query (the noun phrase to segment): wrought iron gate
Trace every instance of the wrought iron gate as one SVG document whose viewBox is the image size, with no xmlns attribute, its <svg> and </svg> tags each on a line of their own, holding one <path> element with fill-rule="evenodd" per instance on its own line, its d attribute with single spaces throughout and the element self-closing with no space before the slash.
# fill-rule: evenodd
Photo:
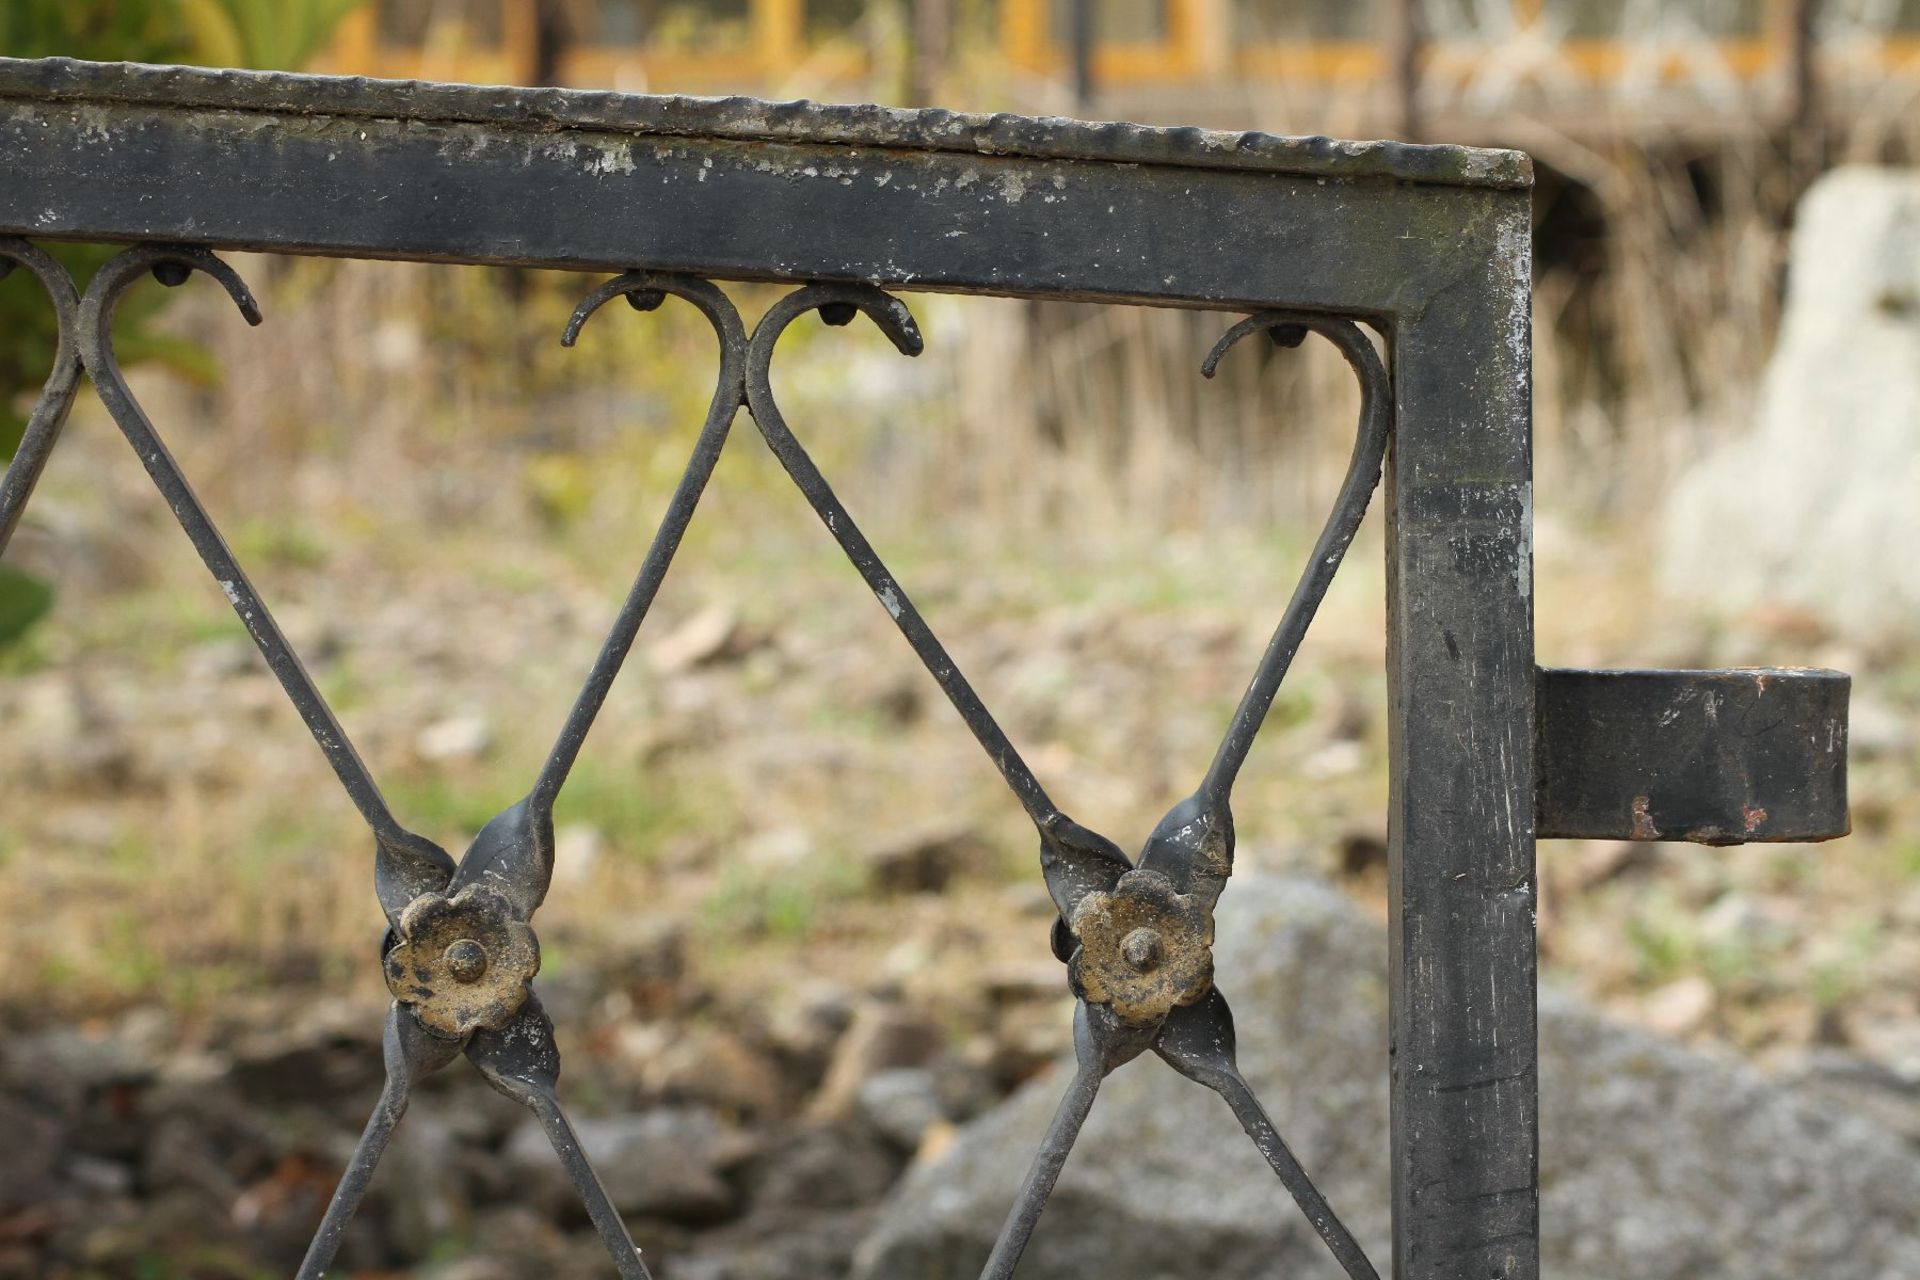
<svg viewBox="0 0 1920 1280">
<path fill-rule="evenodd" d="M 1076 1000 L 1077 1070 L 984 1274 L 1009 1277 L 1107 1071 L 1147 1050 L 1225 1099 L 1349 1276 L 1376 1273 L 1292 1156 L 1234 1066 L 1232 1020 L 1212 968 L 1213 908 L 1232 870 L 1231 786 L 1383 472 L 1388 529 L 1390 736 L 1390 1013 L 1394 1274 L 1402 1280 L 1532 1280 L 1538 1273 L 1534 844 L 1537 834 L 1742 843 L 1844 834 L 1847 677 L 1827 671 L 1579 672 L 1535 668 L 1531 595 L 1529 162 L 1518 153 L 951 114 L 0 59 L 0 257 L 39 276 L 60 319 L 55 367 L 0 491 L 0 551 L 13 533 L 85 371 L 267 660 L 374 835 L 374 889 L 391 926 L 378 958 L 395 999 L 384 1034 L 388 1083 L 300 1274 L 321 1275 L 417 1080 L 462 1055 L 540 1117 L 623 1276 L 645 1277 L 647 1268 L 587 1165 L 559 1103 L 553 1030 L 530 987 L 540 956 L 530 922 L 552 875 L 552 804 L 653 599 L 741 406 L 1002 774 L 1037 829 L 1043 878 L 1059 911 L 1051 942 Z M 492 820 L 458 862 L 396 816 L 116 367 L 111 326 L 116 301 L 149 273 L 168 286 L 208 273 L 254 324 L 261 315 L 220 249 L 619 271 L 581 301 L 565 339 L 616 296 L 645 311 L 678 297 L 705 313 L 721 347 L 719 380 L 693 455 L 617 620 L 527 797 Z M 1243 311 L 1203 364 L 1256 333 L 1293 346 L 1314 332 L 1337 346 L 1359 379 L 1363 403 L 1346 483 L 1209 770 L 1131 857 L 1055 805 L 818 469 L 778 407 L 770 365 L 782 331 L 814 312 L 833 326 L 868 316 L 909 356 L 921 341 L 908 307 L 889 288 Z M 130 243 L 82 292 L 25 236 Z M 798 284 L 749 330 L 713 278 Z"/>
</svg>

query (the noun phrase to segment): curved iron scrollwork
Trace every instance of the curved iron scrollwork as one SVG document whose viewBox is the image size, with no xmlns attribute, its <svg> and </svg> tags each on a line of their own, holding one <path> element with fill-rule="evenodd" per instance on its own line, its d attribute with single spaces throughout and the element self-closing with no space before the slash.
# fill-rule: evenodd
<svg viewBox="0 0 1920 1280">
<path fill-rule="evenodd" d="M 375 837 L 375 890 L 390 926 L 381 948 L 381 966 L 394 999 L 384 1029 L 385 1085 L 299 1270 L 300 1280 L 316 1280 L 325 1273 L 418 1082 L 464 1054 L 495 1088 L 532 1110 L 545 1130 L 622 1277 L 649 1280 L 649 1271 L 593 1171 L 556 1094 L 560 1065 L 553 1025 L 530 986 L 541 959 L 530 919 L 547 894 L 553 871 L 553 805 L 666 574 L 712 472 L 742 400 L 748 346 L 744 327 L 727 296 L 705 280 L 632 271 L 598 286 L 576 309 L 561 340 L 570 347 L 590 315 L 616 296 L 647 312 L 671 295 L 684 299 L 708 317 L 720 344 L 720 372 L 703 428 L 638 573 L 530 791 L 483 827 L 457 863 L 436 844 L 400 825 L 344 731 L 121 375 L 113 351 L 111 323 L 116 301 L 145 273 L 176 286 L 197 270 L 216 278 L 251 324 L 261 316 L 240 276 L 213 254 L 199 248 L 147 245 L 125 251 L 101 269 L 78 307 L 80 356 L 104 401 L 299 712 Z"/>
<path fill-rule="evenodd" d="M 719 373 L 703 427 L 631 587 L 528 794 L 487 823 L 459 859 L 403 825 L 119 370 L 111 328 L 117 302 L 145 274 L 176 287 L 198 270 L 218 281 L 250 324 L 262 319 L 249 289 L 232 268 L 205 248 L 137 245 L 102 266 L 82 297 L 60 265 L 26 241 L 0 237 L 0 264 L 25 264 L 44 284 L 59 319 L 60 347 L 17 454 L 0 483 L 0 550 L 4 549 L 63 426 L 83 367 L 374 836 L 374 891 L 389 925 L 379 959 L 393 999 L 383 1032 L 384 1087 L 298 1272 L 300 1280 L 323 1276 L 419 1081 L 465 1055 L 494 1087 L 530 1109 L 544 1128 L 622 1277 L 648 1280 L 649 1271 L 588 1162 L 556 1093 L 560 1064 L 553 1026 L 532 987 L 541 954 L 531 923 L 553 875 L 553 806 L 664 579 L 743 404 L 771 449 L 972 732 L 1036 827 L 1043 878 L 1057 910 L 1051 941 L 1075 998 L 1075 1071 L 983 1272 L 983 1280 L 1011 1278 L 1107 1074 L 1150 1049 L 1181 1074 L 1221 1095 L 1351 1280 L 1377 1280 L 1374 1268 L 1289 1149 L 1236 1066 L 1233 1015 L 1213 978 L 1214 909 L 1233 869 L 1232 785 L 1377 487 L 1392 427 L 1389 376 L 1373 345 L 1352 321 L 1302 313 L 1266 311 L 1238 322 L 1218 341 L 1201 366 L 1209 378 L 1228 349 L 1256 332 L 1293 346 L 1315 331 L 1333 343 L 1354 370 L 1363 393 L 1354 449 L 1337 501 L 1200 785 L 1161 819 L 1135 859 L 1056 805 L 788 426 L 771 389 L 771 358 L 784 330 L 810 311 L 838 326 L 866 313 L 904 355 L 918 355 L 924 343 L 907 305 L 876 287 L 856 284 L 807 285 L 778 300 L 749 335 L 729 298 L 711 282 L 637 270 L 599 284 L 575 309 L 561 340 L 571 347 L 588 319 L 616 296 L 646 312 L 677 296 L 705 314 L 719 342 Z"/>
<path fill-rule="evenodd" d="M 0 237 L 0 279 L 23 265 L 39 280 L 53 307 L 57 324 L 57 342 L 52 367 L 44 382 L 18 446 L 0 481 L 0 554 L 4 554 L 62 430 L 76 394 L 82 367 L 78 345 L 79 299 L 76 286 L 65 268 L 39 247 L 15 236 Z"/>
<path fill-rule="evenodd" d="M 1182 1075 L 1220 1094 L 1341 1266 L 1353 1280 L 1377 1280 L 1376 1270 L 1286 1145 L 1236 1065 L 1234 1024 L 1227 1001 L 1213 981 L 1214 909 L 1234 864 L 1231 787 L 1379 483 L 1392 427 L 1389 375 L 1371 342 L 1351 320 L 1270 310 L 1241 320 L 1224 334 L 1202 364 L 1209 378 L 1229 348 L 1257 331 L 1294 346 L 1311 330 L 1333 342 L 1359 379 L 1362 400 L 1354 449 L 1337 499 L 1285 611 L 1199 787 L 1170 810 L 1149 835 L 1137 859 L 1129 859 L 1114 842 L 1069 818 L 1053 802 L 790 429 L 773 396 L 769 366 L 780 335 L 796 318 L 816 309 L 828 324 L 845 325 L 864 312 L 905 355 L 919 354 L 921 335 L 903 302 L 866 285 L 811 285 L 792 292 L 767 312 L 753 334 L 746 383 L 747 406 L 771 448 L 999 770 L 1038 830 L 1042 875 L 1058 911 L 1051 940 L 1076 1000 L 1074 1039 L 1077 1067 L 982 1274 L 983 1280 L 1011 1278 L 1107 1074 L 1150 1049 Z"/>
</svg>

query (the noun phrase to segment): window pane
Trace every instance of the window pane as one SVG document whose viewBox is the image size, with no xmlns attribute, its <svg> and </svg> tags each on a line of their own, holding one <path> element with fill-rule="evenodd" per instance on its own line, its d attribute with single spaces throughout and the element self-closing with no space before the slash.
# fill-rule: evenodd
<svg viewBox="0 0 1920 1280">
<path fill-rule="evenodd" d="M 1421 11 L 1427 35 L 1434 40 L 1474 40 L 1497 41 L 1510 37 L 1516 28 L 1513 0 L 1421 0 Z"/>
<path fill-rule="evenodd" d="M 1830 0 L 1820 9 L 1820 25 L 1823 38 L 1842 40 L 1898 35 L 1909 36 L 1920 35 L 1920 0 Z"/>
<path fill-rule="evenodd" d="M 1717 38 L 1757 38 L 1765 35 L 1767 0 L 1631 0 L 1623 4 L 1613 0 L 1547 0 L 1545 10 L 1556 29 L 1569 39 L 1629 38 L 1639 40 L 1699 35 Z"/>
<path fill-rule="evenodd" d="M 867 6 L 866 0 L 806 0 L 806 30 L 809 41 L 822 40 L 847 33 L 865 17 Z"/>
<path fill-rule="evenodd" d="M 1336 40 L 1361 40 L 1378 35 L 1374 20 L 1372 0 L 1236 0 L 1235 14 L 1237 38 L 1249 42 L 1270 42 L 1309 39 Z"/>
<path fill-rule="evenodd" d="M 656 48 L 708 50 L 745 47 L 748 41 L 749 0 L 598 0 L 596 37 L 599 43 L 620 46 L 643 45 Z"/>
<path fill-rule="evenodd" d="M 1093 7 L 1095 40 L 1099 43 L 1157 43 L 1166 39 L 1166 21 L 1163 0 L 1089 0 Z M 1053 0 L 1051 7 L 1052 38 L 1057 46 L 1064 48 L 1072 44 L 1073 0 Z"/>
<path fill-rule="evenodd" d="M 637 45 L 643 42 L 647 26 L 639 3 L 634 0 L 600 0 L 596 14 L 595 35 L 598 42 L 615 45 Z"/>
<path fill-rule="evenodd" d="M 495 47 L 502 41 L 502 0 L 381 0 L 378 12 L 378 32 L 382 44 L 412 48 L 422 47 L 431 39 L 458 37 L 469 43 Z"/>
</svg>

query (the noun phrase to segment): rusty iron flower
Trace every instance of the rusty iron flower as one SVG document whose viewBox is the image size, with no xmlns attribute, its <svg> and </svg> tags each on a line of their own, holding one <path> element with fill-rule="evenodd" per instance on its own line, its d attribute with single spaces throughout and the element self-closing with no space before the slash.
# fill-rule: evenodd
<svg viewBox="0 0 1920 1280">
<path fill-rule="evenodd" d="M 449 1038 L 463 1038 L 480 1029 L 502 1029 L 524 1003 L 540 962 L 538 943 L 529 925 L 515 917 L 507 901 L 493 889 L 471 884 L 450 898 L 429 892 L 409 903 L 399 920 L 400 941 L 387 953 L 384 970 L 393 997 L 411 1008 L 425 1028 Z"/>
<path fill-rule="evenodd" d="M 1076 910 L 1070 926 L 1080 945 L 1070 965 L 1074 986 L 1089 1003 L 1109 1005 L 1123 1022 L 1138 1027 L 1163 1020 L 1175 1006 L 1190 1005 L 1204 997 L 1212 982 L 1213 919 L 1199 897 L 1178 893 L 1169 879 L 1156 871 L 1135 869 L 1122 876 L 1112 891 L 1087 894 Z"/>
</svg>

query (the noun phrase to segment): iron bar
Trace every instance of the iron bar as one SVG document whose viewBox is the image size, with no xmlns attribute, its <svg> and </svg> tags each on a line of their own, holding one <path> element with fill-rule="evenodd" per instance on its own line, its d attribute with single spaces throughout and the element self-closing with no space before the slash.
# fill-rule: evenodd
<svg viewBox="0 0 1920 1280">
<path fill-rule="evenodd" d="M 544 810 L 550 820 L 552 806 L 658 592 L 726 442 L 729 429 L 742 403 L 747 338 L 739 315 L 726 295 L 706 281 L 647 272 L 629 272 L 602 285 L 578 305 L 561 340 L 571 348 L 589 317 L 613 297 L 623 296 L 639 311 L 653 310 L 671 293 L 691 303 L 710 321 L 719 343 L 720 369 L 709 411 L 693 453 L 620 612 L 530 794 L 533 807 Z"/>
<path fill-rule="evenodd" d="M 4 554 L 64 426 L 78 387 L 81 369 L 77 338 L 79 299 L 69 272 L 43 250 L 17 237 L 0 237 L 0 278 L 11 273 L 15 266 L 25 266 L 37 279 L 47 295 L 57 323 L 57 342 L 52 363 L 17 447 L 0 480 L 0 556 Z"/>
<path fill-rule="evenodd" d="M 779 336 L 794 319 L 816 309 L 829 324 L 843 325 L 866 313 L 904 354 L 918 355 L 921 337 L 904 305 L 872 286 L 814 286 L 794 291 L 772 306 L 755 330 L 747 373 L 747 404 L 770 447 L 1004 777 L 1042 836 L 1042 872 L 1059 911 L 1052 941 L 1077 999 L 1074 1036 L 1078 1066 L 983 1272 L 983 1280 L 1007 1280 L 1013 1273 L 1107 1073 L 1152 1047 L 1184 1074 L 1221 1093 L 1352 1280 L 1377 1280 L 1373 1268 L 1285 1146 L 1228 1059 L 1196 1057 L 1202 1038 L 1173 1031 L 1180 1011 L 1203 1008 L 1216 1046 L 1233 1042 L 1229 1008 L 1212 986 L 1213 908 L 1231 873 L 1234 835 L 1229 802 L 1232 783 L 1379 483 L 1391 429 L 1389 374 L 1370 341 L 1352 322 L 1284 311 L 1265 311 L 1231 326 L 1201 364 L 1210 378 L 1224 353 L 1253 332 L 1296 347 L 1309 330 L 1324 334 L 1348 361 L 1361 385 L 1361 410 L 1347 475 L 1285 612 L 1198 792 L 1175 805 L 1150 836 L 1136 865 L 1108 839 L 1071 822 L 1052 803 L 977 694 L 792 433 L 772 393 L 769 367 Z M 1186 1056 L 1160 1044 L 1171 1031 Z"/>
<path fill-rule="evenodd" d="M 1057 808 L 901 586 L 882 561 L 787 424 L 772 394 L 770 364 L 777 340 L 793 320 L 817 309 L 830 324 L 847 324 L 858 312 L 868 315 L 902 354 L 919 355 L 923 339 L 906 305 L 873 287 L 816 285 L 793 291 L 770 308 L 754 330 L 747 367 L 746 396 L 748 408 L 773 453 L 795 482 L 1007 782 L 1035 825 L 1044 832 L 1060 818 Z"/>
<path fill-rule="evenodd" d="M 150 273 L 169 286 L 181 285 L 197 269 L 219 282 L 249 324 L 259 324 L 262 316 L 250 292 L 233 270 L 209 252 L 191 246 L 146 246 L 131 248 L 105 264 L 91 281 L 79 309 L 79 339 L 83 362 L 100 397 L 243 624 L 375 838 L 381 905 L 392 922 L 406 903 L 444 879 L 454 866 L 443 849 L 399 824 L 346 733 L 122 376 L 114 352 L 111 328 L 114 310 L 127 288 Z"/>
<path fill-rule="evenodd" d="M 465 1053 L 492 1085 L 536 1114 L 624 1280 L 648 1280 L 647 1269 L 589 1164 L 555 1093 L 560 1064 L 553 1028 L 529 985 L 539 966 L 539 946 L 527 922 L 544 899 L 552 874 L 552 805 L 627 654 L 687 529 L 741 402 L 746 343 L 744 328 L 726 295 L 702 280 L 630 271 L 594 290 L 575 311 L 561 340 L 571 347 L 588 316 L 616 296 L 650 311 L 670 294 L 690 301 L 710 319 L 720 346 L 719 376 L 705 424 L 641 567 L 530 794 L 488 822 L 457 864 L 437 846 L 400 826 L 331 710 L 124 380 L 114 356 L 111 327 L 115 304 L 133 282 L 149 272 L 168 286 L 182 284 L 196 269 L 218 280 L 251 324 L 261 313 L 237 273 L 210 252 L 190 246 L 142 245 L 118 254 L 96 275 L 77 311 L 82 359 L 112 417 L 120 426 L 376 836 L 375 889 L 391 925 L 380 959 L 395 1000 L 384 1036 L 387 1082 L 301 1266 L 301 1280 L 323 1276 L 420 1079 Z"/>
<path fill-rule="evenodd" d="M 45 238 L 194 243 L 228 249 L 620 271 L 638 267 L 718 279 L 863 282 L 935 290 L 1211 307 L 1242 312 L 1284 306 L 1374 318 L 1413 316 L 1473 264 L 1499 260 L 1508 212 L 1526 207 L 1527 168 L 1515 153 L 915 112 L 290 76 L 0 61 L 0 150 L 12 167 L 0 191 L 0 231 Z"/>
</svg>

